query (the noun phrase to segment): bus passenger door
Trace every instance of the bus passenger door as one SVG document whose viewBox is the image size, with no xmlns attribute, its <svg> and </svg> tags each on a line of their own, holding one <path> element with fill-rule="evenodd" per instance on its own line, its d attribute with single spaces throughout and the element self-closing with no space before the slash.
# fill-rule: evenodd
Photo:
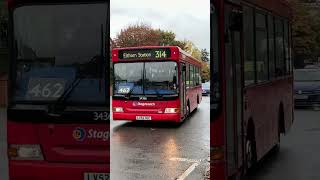
<svg viewBox="0 0 320 180">
<path fill-rule="evenodd" d="M 180 75 L 181 73 L 180 80 L 181 78 L 180 83 L 180 96 L 181 112 L 182 116 L 185 116 L 186 114 L 187 109 L 186 108 L 186 67 L 185 63 L 180 63 Z"/>
<path fill-rule="evenodd" d="M 229 4 L 225 8 L 225 51 L 226 93 L 226 106 L 227 110 L 226 117 L 227 149 L 227 153 L 228 175 L 231 176 L 238 172 L 239 168 L 242 166 L 242 162 L 243 144 L 241 136 L 242 132 L 242 65 L 242 45 L 241 41 L 242 37 L 242 12 L 240 7 Z"/>
</svg>

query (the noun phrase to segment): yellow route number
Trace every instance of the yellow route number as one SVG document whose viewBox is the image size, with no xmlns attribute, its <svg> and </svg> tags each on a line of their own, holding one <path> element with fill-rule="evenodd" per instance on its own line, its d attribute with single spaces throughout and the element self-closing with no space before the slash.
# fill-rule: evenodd
<svg viewBox="0 0 320 180">
<path fill-rule="evenodd" d="M 155 51 L 156 55 L 155 57 L 158 58 L 167 58 L 167 53 L 164 51 Z"/>
</svg>

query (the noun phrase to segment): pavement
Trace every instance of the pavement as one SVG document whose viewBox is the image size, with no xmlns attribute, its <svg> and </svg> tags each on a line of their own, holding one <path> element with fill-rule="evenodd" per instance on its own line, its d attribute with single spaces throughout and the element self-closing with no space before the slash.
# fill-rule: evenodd
<svg viewBox="0 0 320 180">
<path fill-rule="evenodd" d="M 177 179 L 182 180 L 198 180 L 205 179 L 206 170 L 209 165 L 208 160 L 210 149 L 210 121 L 209 117 L 210 113 L 210 99 L 205 96 L 197 111 L 179 127 L 174 127 L 173 124 L 167 123 L 133 122 L 111 121 L 111 179 L 120 180 L 173 180 Z"/>
<path fill-rule="evenodd" d="M 6 152 L 7 146 L 6 139 L 7 134 L 6 127 L 6 112 L 5 110 L 0 108 L 0 179 L 3 180 L 8 180 L 8 165 L 7 167 L 8 162 Z"/>
<path fill-rule="evenodd" d="M 253 180 L 319 180 L 320 178 L 320 111 L 306 110 L 295 110 L 295 119 L 294 124 L 290 132 L 285 136 L 281 137 L 281 145 L 279 153 L 271 152 L 258 166 L 256 170 L 250 175 L 248 179 Z"/>
</svg>

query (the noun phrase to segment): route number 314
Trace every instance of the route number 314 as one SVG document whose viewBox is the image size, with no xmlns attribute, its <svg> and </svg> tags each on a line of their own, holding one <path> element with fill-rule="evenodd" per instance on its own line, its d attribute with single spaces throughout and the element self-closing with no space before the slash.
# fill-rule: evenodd
<svg viewBox="0 0 320 180">
<path fill-rule="evenodd" d="M 155 51 L 156 55 L 156 58 L 167 58 L 167 54 L 166 51 Z"/>
</svg>

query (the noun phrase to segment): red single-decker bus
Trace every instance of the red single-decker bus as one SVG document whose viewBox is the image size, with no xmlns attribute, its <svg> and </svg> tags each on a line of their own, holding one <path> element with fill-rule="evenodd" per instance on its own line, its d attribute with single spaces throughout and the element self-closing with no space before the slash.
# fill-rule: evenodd
<svg viewBox="0 0 320 180">
<path fill-rule="evenodd" d="M 245 174 L 272 149 L 278 150 L 279 148 L 281 134 L 288 132 L 293 122 L 293 80 L 292 71 L 293 67 L 291 53 L 292 42 L 291 37 L 291 9 L 287 1 L 281 0 L 211 0 L 211 74 L 213 81 L 212 85 L 211 108 L 211 177 L 218 180 L 237 179 Z"/>
<path fill-rule="evenodd" d="M 192 112 L 196 109 L 200 103 L 202 98 L 201 81 L 200 72 L 201 74 L 201 62 L 189 55 L 178 47 L 173 46 L 163 47 L 153 47 L 141 47 L 114 49 L 112 52 L 112 60 L 114 64 L 113 98 L 112 102 L 113 120 L 148 121 L 165 121 L 182 122 Z"/>
<path fill-rule="evenodd" d="M 91 1 L 86 0 L 9 0 L 9 52 L 9 58 L 11 67 L 9 77 L 7 119 L 7 136 L 10 180 L 55 180 L 59 179 L 90 180 L 110 180 L 110 164 L 109 115 L 110 111 L 109 80 L 109 38 L 109 6 L 109 2 L 104 0 Z"/>
</svg>

